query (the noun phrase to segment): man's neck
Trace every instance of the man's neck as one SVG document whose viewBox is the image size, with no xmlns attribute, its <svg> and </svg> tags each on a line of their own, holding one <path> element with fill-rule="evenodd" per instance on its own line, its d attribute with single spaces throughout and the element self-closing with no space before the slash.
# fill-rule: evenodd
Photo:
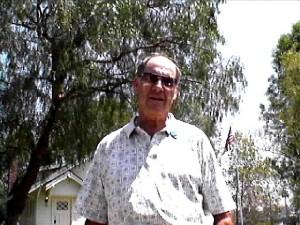
<svg viewBox="0 0 300 225">
<path fill-rule="evenodd" d="M 166 127 L 166 118 L 164 119 L 150 119 L 144 118 L 140 116 L 138 116 L 136 120 L 136 125 L 138 125 L 140 127 L 152 137 L 154 134 Z"/>
</svg>

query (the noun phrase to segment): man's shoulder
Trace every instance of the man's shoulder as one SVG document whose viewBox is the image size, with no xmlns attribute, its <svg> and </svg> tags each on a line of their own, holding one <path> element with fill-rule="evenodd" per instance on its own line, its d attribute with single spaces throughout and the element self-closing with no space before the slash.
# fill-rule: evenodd
<svg viewBox="0 0 300 225">
<path fill-rule="evenodd" d="M 107 143 L 112 142 L 117 140 L 126 138 L 127 136 L 126 128 L 128 127 L 129 123 L 127 124 L 122 127 L 118 129 L 113 131 L 105 136 L 101 141 L 101 143 Z"/>
<path fill-rule="evenodd" d="M 195 125 L 182 121 L 183 120 L 174 119 L 174 121 L 172 121 L 172 128 L 176 130 L 176 132 L 190 136 L 196 135 L 197 136 L 202 135 L 206 136 L 205 135 L 201 128 L 200 128 Z"/>
</svg>

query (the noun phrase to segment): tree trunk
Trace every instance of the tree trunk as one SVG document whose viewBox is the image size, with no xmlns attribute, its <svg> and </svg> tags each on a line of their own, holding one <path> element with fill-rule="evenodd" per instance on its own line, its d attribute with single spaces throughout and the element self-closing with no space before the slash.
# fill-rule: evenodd
<svg viewBox="0 0 300 225">
<path fill-rule="evenodd" d="M 6 217 L 6 225 L 16 225 L 21 214 L 25 207 L 27 197 L 31 187 L 36 181 L 43 157 L 49 146 L 49 139 L 53 129 L 60 106 L 60 102 L 58 98 L 57 100 L 54 100 L 54 106 L 50 109 L 48 118 L 45 121 L 44 129 L 39 139 L 35 149 L 32 151 L 30 159 L 25 175 L 22 177 L 20 182 L 17 181 L 10 191 L 9 196 L 13 197 L 7 202 Z"/>
</svg>

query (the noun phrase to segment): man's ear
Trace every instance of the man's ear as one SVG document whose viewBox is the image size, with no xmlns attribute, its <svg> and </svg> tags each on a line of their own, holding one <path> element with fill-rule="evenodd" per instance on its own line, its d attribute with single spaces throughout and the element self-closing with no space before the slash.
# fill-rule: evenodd
<svg viewBox="0 0 300 225">
<path fill-rule="evenodd" d="M 137 77 L 136 77 L 133 82 L 133 88 L 135 93 L 137 93 L 138 85 L 139 82 Z"/>
<path fill-rule="evenodd" d="M 181 87 L 177 86 L 174 92 L 173 98 L 173 102 L 174 101 L 180 97 L 180 88 Z"/>
</svg>

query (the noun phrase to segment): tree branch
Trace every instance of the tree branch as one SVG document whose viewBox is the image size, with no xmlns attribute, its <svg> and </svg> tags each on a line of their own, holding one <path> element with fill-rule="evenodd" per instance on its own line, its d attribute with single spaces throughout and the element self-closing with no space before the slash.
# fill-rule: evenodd
<svg viewBox="0 0 300 225">
<path fill-rule="evenodd" d="M 10 23 L 13 25 L 23 27 L 33 31 L 36 29 L 34 28 L 31 26 L 30 27 L 30 23 L 26 22 L 17 23 L 13 22 Z"/>
<path fill-rule="evenodd" d="M 115 94 L 121 94 L 119 95 L 123 94 L 116 91 L 115 90 L 116 88 L 123 85 L 124 84 L 126 84 L 130 82 L 130 80 L 126 79 L 124 79 L 114 84 L 113 83 L 109 83 L 104 87 L 90 87 L 88 91 L 85 92 L 81 92 L 77 90 L 72 90 L 70 91 L 65 95 L 60 98 L 61 101 L 65 101 L 78 98 L 80 97 L 84 97 L 89 96 L 95 93 L 99 93 L 101 92 Z"/>
<path fill-rule="evenodd" d="M 181 44 L 183 43 L 177 43 L 173 41 L 165 39 L 165 40 L 160 41 L 150 45 L 142 46 L 126 51 L 118 53 L 120 54 L 114 57 L 112 57 L 109 59 L 96 60 L 88 59 L 83 61 L 87 64 L 88 64 L 91 62 L 100 63 L 102 64 L 113 63 L 120 60 L 120 59 L 126 55 L 137 52 L 138 51 L 144 49 L 149 49 L 154 48 L 161 47 L 166 43 L 170 43 Z"/>
</svg>

